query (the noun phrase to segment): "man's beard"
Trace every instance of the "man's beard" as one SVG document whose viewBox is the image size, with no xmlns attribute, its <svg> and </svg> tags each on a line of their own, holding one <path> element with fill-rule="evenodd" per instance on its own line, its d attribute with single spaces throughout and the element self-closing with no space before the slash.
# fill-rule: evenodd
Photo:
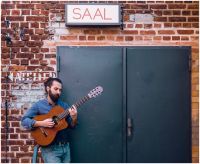
<svg viewBox="0 0 200 164">
<path fill-rule="evenodd" d="M 50 91 L 52 90 L 49 90 L 49 96 L 54 103 L 56 103 L 58 100 L 60 96 L 59 94 L 54 94 Z"/>
</svg>

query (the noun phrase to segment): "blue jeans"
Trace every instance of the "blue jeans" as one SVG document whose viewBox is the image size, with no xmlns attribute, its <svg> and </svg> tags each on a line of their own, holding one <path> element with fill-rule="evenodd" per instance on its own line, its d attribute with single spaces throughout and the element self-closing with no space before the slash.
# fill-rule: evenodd
<svg viewBox="0 0 200 164">
<path fill-rule="evenodd" d="M 70 154 L 70 150 L 69 143 L 65 143 L 65 144 L 52 145 L 45 147 L 41 147 L 41 149 L 42 157 L 45 163 L 69 163 L 71 161 Z"/>
</svg>

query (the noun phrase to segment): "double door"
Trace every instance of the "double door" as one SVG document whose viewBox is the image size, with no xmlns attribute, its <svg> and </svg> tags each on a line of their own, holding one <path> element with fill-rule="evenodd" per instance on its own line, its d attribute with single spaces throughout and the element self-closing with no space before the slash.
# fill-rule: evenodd
<svg viewBox="0 0 200 164">
<path fill-rule="evenodd" d="M 175 162 L 191 162 L 191 137 L 190 84 L 190 65 L 189 67 L 190 47 L 61 47 L 57 47 L 58 65 L 58 77 L 62 79 L 63 83 L 63 92 L 62 99 L 72 105 L 75 101 L 84 96 L 92 89 L 99 85 L 104 88 L 102 95 L 87 102 L 78 109 L 79 123 L 75 130 L 71 130 L 71 150 L 72 162 L 93 162 L 107 163 L 112 162 Z"/>
</svg>

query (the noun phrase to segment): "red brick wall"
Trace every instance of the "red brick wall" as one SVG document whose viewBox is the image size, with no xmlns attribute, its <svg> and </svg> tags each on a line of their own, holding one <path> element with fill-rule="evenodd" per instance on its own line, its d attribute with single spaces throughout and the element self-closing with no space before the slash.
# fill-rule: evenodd
<svg viewBox="0 0 200 164">
<path fill-rule="evenodd" d="M 22 115 L 27 108 L 35 101 L 43 96 L 43 89 L 42 82 L 49 76 L 56 76 L 56 46 L 64 45 L 67 46 L 71 45 L 92 46 L 118 46 L 139 45 L 144 46 L 148 45 L 161 46 L 192 46 L 192 71 L 191 76 L 192 122 L 192 158 L 193 162 L 198 162 L 199 156 L 199 104 L 198 100 L 199 94 L 199 69 L 199 59 L 198 55 L 199 49 L 198 43 L 199 31 L 199 6 L 198 1 L 134 1 L 130 2 L 124 1 L 119 1 L 124 7 L 124 31 L 117 27 L 111 27 L 103 28 L 99 27 L 89 28 L 82 27 L 66 28 L 64 24 L 64 6 L 65 2 L 48 1 L 48 2 L 43 1 L 1 2 L 2 12 L 1 20 L 2 34 L 1 41 L 2 61 L 2 84 L 1 91 L 2 101 L 1 120 L 2 126 L 1 133 L 1 151 L 2 162 L 5 162 L 5 127 L 5 101 L 6 95 L 9 102 L 9 134 L 8 138 L 9 144 L 8 156 L 9 162 L 13 163 L 30 162 L 33 148 L 33 143 L 28 132 L 22 130 L 19 122 Z M 135 22 L 130 20 L 130 16 L 137 13 L 143 14 L 145 13 L 153 15 L 153 22 Z M 12 45 L 6 45 L 5 35 L 8 31 L 11 35 L 12 39 Z M 5 79 L 7 73 L 14 76 L 14 80 L 9 82 L 6 86 Z M 19 28 L 24 28 L 25 34 L 24 38 L 20 41 L 19 34 Z M 11 26 L 7 29 L 4 22 L 8 18 L 11 22 Z M 59 23 L 54 21 L 55 16 L 61 16 L 62 20 Z M 7 65 L 8 73 L 5 69 Z"/>
</svg>

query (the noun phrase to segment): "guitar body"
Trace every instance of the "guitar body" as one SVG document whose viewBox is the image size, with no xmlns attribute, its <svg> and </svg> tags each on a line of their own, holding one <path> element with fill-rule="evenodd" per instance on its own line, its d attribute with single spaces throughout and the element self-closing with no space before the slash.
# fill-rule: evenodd
<svg viewBox="0 0 200 164">
<path fill-rule="evenodd" d="M 34 120 L 38 121 L 42 121 L 51 117 L 55 124 L 54 127 L 50 128 L 44 127 L 37 127 L 33 130 L 31 131 L 31 135 L 37 143 L 38 144 L 42 146 L 46 146 L 52 143 L 58 131 L 62 130 L 68 127 L 68 124 L 64 118 L 69 115 L 69 110 L 65 110 L 60 106 L 54 106 L 49 112 L 49 113 L 43 115 L 39 115 L 33 118 Z M 83 97 L 81 100 L 74 104 L 75 107 L 77 108 L 82 104 L 89 100 L 89 99 L 94 98 L 99 95 L 103 92 L 103 89 L 100 85 L 89 92 L 87 96 Z"/>
<path fill-rule="evenodd" d="M 46 119 L 51 118 L 53 119 L 55 123 L 54 127 L 50 128 L 44 127 L 38 127 L 31 131 L 31 135 L 37 143 L 38 144 L 42 146 L 46 146 L 50 144 L 54 139 L 58 131 L 62 130 L 68 127 L 68 124 L 65 119 L 60 119 L 62 120 L 57 119 L 57 116 L 65 111 L 62 107 L 58 106 L 54 106 L 49 112 L 49 113 L 43 115 L 39 115 L 33 118 L 33 119 L 37 121 L 41 121 Z"/>
</svg>

